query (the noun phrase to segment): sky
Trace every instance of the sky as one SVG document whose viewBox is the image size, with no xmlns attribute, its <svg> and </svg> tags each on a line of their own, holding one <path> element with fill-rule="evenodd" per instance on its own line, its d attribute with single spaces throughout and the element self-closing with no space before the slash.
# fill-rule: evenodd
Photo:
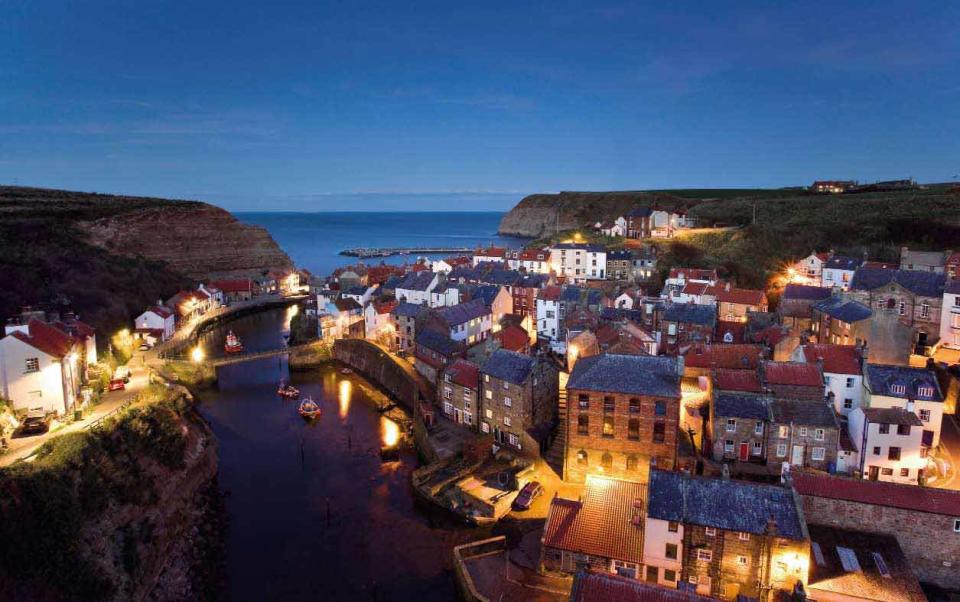
<svg viewBox="0 0 960 602">
<path fill-rule="evenodd" d="M 925 182 L 954 181 L 960 171 L 960 2 L 582 2 L 448 2 L 200 1 L 0 0 L 0 183 L 205 200 L 233 210 L 258 210 L 507 209 L 527 193 L 569 190 L 628 190 L 695 187 L 775 187 L 807 184 L 815 179 L 873 180 L 912 177 Z"/>
</svg>

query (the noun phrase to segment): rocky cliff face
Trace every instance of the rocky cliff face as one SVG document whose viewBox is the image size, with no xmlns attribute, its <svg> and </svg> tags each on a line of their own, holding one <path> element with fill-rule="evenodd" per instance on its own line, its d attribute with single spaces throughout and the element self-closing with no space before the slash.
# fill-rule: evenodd
<svg viewBox="0 0 960 602">
<path fill-rule="evenodd" d="M 241 223 L 225 210 L 202 203 L 163 205 L 141 209 L 82 223 L 81 227 L 88 233 L 92 243 L 114 253 L 131 256 L 142 256 L 150 260 L 162 261 L 173 271 L 195 279 L 256 276 L 270 270 L 293 268 L 293 263 L 264 228 Z"/>
<path fill-rule="evenodd" d="M 503 217 L 499 229 L 499 234 L 526 237 L 540 237 L 564 230 L 577 228 L 600 221 L 611 220 L 638 206 L 650 206 L 657 205 L 666 208 L 685 205 L 688 201 L 664 194 L 640 192 L 562 192 L 558 194 L 536 194 L 525 197 L 509 212 Z"/>
</svg>

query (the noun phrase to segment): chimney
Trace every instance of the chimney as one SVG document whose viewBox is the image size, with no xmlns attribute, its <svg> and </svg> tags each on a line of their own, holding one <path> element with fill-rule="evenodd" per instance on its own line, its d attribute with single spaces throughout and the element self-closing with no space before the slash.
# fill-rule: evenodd
<svg viewBox="0 0 960 602">
<path fill-rule="evenodd" d="M 729 292 L 731 289 L 731 284 L 728 280 L 725 284 L 724 288 L 726 292 Z"/>
</svg>

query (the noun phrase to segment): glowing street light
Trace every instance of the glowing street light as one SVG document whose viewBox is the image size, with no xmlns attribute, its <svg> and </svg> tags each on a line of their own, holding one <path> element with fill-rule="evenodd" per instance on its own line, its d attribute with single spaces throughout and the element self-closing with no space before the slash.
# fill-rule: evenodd
<svg viewBox="0 0 960 602">
<path fill-rule="evenodd" d="M 200 346 L 195 346 L 191 353 L 191 360 L 196 363 L 199 363 L 203 361 L 205 356 L 203 351 Z"/>
</svg>

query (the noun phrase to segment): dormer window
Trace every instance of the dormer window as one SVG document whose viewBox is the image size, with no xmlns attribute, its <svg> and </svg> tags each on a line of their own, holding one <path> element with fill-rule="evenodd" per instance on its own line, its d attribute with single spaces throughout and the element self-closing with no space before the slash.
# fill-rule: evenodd
<svg viewBox="0 0 960 602">
<path fill-rule="evenodd" d="M 890 388 L 891 393 L 898 395 L 903 395 L 906 391 L 905 385 L 901 384 L 892 384 Z"/>
<path fill-rule="evenodd" d="M 926 386 L 922 386 L 917 388 L 917 393 L 919 397 L 933 397 L 933 391 L 932 387 Z"/>
</svg>

